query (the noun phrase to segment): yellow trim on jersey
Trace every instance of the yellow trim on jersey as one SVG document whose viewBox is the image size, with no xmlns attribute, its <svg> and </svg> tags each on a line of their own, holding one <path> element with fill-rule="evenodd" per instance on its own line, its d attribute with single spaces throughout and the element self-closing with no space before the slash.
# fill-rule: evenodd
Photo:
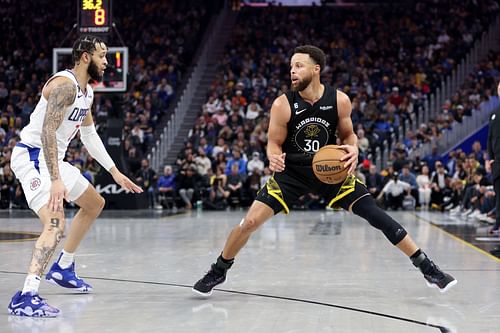
<svg viewBox="0 0 500 333">
<path fill-rule="evenodd" d="M 270 177 L 266 183 L 266 185 L 267 193 L 276 199 L 283 207 L 285 211 L 285 214 L 289 214 L 289 209 L 287 205 L 284 200 L 283 195 L 278 183 L 276 182 L 274 178 L 274 174 Z"/>
<path fill-rule="evenodd" d="M 350 173 L 341 186 L 338 192 L 334 198 L 328 203 L 328 207 L 332 207 L 334 203 L 335 203 L 349 194 L 355 191 L 355 188 L 356 182 L 363 184 L 363 182 L 357 178 L 357 177 Z"/>
</svg>

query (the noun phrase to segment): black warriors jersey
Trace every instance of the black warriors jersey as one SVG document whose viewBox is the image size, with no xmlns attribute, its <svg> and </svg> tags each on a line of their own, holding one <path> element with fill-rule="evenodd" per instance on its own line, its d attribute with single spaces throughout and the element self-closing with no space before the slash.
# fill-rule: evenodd
<svg viewBox="0 0 500 333">
<path fill-rule="evenodd" d="M 329 144 L 336 144 L 336 133 L 338 122 L 337 97 L 337 91 L 331 87 L 325 84 L 325 89 L 322 97 L 313 105 L 303 100 L 298 92 L 288 91 L 286 94 L 291 110 L 291 117 L 287 125 L 288 133 L 282 148 L 286 155 L 286 164 L 309 166 L 311 165 L 314 154 L 322 147 Z"/>
</svg>

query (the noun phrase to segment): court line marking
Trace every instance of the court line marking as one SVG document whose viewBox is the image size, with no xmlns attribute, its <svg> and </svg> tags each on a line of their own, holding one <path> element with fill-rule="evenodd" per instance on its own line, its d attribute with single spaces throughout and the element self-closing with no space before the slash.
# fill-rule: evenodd
<svg viewBox="0 0 500 333">
<path fill-rule="evenodd" d="M 145 216 L 134 216 L 130 217 L 116 216 L 104 216 L 100 215 L 96 220 L 100 219 L 121 220 L 134 220 L 138 218 L 141 218 L 147 220 L 159 220 L 182 216 L 185 215 L 185 216 L 189 216 L 194 212 L 192 211 L 179 211 L 175 213 L 169 213 L 165 211 L 160 210 L 156 210 L 151 214 L 156 214 L 157 216 L 150 215 L 143 217 Z M 166 215 L 162 216 L 163 213 L 167 213 Z"/>
<path fill-rule="evenodd" d="M 311 304 L 334 308 L 351 311 L 402 321 L 403 321 L 423 326 L 439 329 L 441 333 L 452 332 L 449 328 L 442 326 L 428 323 L 408 318 L 396 316 L 379 312 L 372 311 L 351 307 L 328 303 L 311 300 L 290 297 L 274 295 L 256 293 L 233 290 L 213 288 L 217 291 L 248 296 L 253 296 L 287 301 L 299 303 Z M 107 278 L 101 277 L 81 276 L 79 277 L 94 280 L 95 280 L 131 283 L 155 285 L 168 286 L 192 289 L 192 285 L 179 284 L 173 283 L 149 281 L 133 280 L 129 279 Z M 0 269 L 0 273 L 7 274 L 21 274 L 25 276 L 26 272 L 5 271 Z M 207 299 L 200 295 L 198 298 Z"/>
<path fill-rule="evenodd" d="M 184 215 L 188 216 L 195 213 L 195 210 L 186 210 L 183 208 L 177 210 L 175 213 L 167 209 L 159 210 L 143 209 L 144 212 L 148 214 L 146 217 L 142 216 L 112 216 L 113 212 L 118 210 L 108 210 L 102 213 L 96 220 L 105 219 L 109 219 L 114 220 L 118 219 L 133 220 L 137 218 L 142 218 L 147 220 L 152 219 L 156 220 L 160 219 L 176 217 Z M 4 220 L 19 219 L 23 220 L 32 219 L 38 222 L 39 220 L 38 216 L 33 213 L 29 216 L 26 215 L 22 216 L 0 216 L 0 221 Z M 76 209 L 65 210 L 66 216 L 66 220 L 72 220 L 76 214 L 78 210 Z"/>
<path fill-rule="evenodd" d="M 32 236 L 28 238 L 13 239 L 9 239 L 1 240 L 0 238 L 0 243 L 6 243 L 17 242 L 30 241 L 37 240 L 40 235 L 40 233 L 24 231 L 16 231 L 4 230 L 0 230 L 0 234 L 3 233 L 8 233 L 25 235 Z"/>
<path fill-rule="evenodd" d="M 474 272 L 493 272 L 500 271 L 500 269 L 457 269 L 447 268 L 446 271 L 452 271 L 469 272 L 467 271 Z"/>
<path fill-rule="evenodd" d="M 488 252 L 465 240 L 459 237 L 458 237 L 442 228 L 438 225 L 434 224 L 433 222 L 414 213 L 412 213 L 416 218 L 424 221 L 431 225 L 432 227 L 436 228 L 452 238 L 457 241 L 470 248 L 475 250 L 492 259 L 498 263 L 500 263 L 500 258 L 498 258 L 494 256 Z"/>
</svg>

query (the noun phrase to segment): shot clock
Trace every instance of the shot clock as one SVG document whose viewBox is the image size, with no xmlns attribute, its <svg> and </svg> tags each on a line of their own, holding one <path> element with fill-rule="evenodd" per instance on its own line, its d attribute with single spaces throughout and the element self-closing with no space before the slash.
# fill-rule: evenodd
<svg viewBox="0 0 500 333">
<path fill-rule="evenodd" d="M 78 6 L 78 29 L 79 33 L 98 34 L 106 34 L 110 33 L 112 26 L 112 14 L 111 10 L 112 0 L 77 0 Z"/>
<path fill-rule="evenodd" d="M 107 37 L 113 32 L 112 11 L 112 0 L 77 0 L 77 25 L 79 34 L 86 34 L 99 36 L 106 41 Z M 102 82 L 90 82 L 95 92 L 110 93 L 119 93 L 127 91 L 128 59 L 128 49 L 122 41 L 123 46 L 117 47 L 108 44 L 108 50 L 107 54 L 108 66 L 104 73 Z M 53 48 L 53 58 L 52 69 L 53 73 L 66 69 L 71 68 L 72 62 L 72 49 L 68 47 Z"/>
</svg>

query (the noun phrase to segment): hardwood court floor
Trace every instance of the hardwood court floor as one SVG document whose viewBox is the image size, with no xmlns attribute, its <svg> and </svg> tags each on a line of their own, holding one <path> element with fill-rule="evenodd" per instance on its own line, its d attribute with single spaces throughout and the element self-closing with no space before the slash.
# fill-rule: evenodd
<svg viewBox="0 0 500 333">
<path fill-rule="evenodd" d="M 192 284 L 203 275 L 220 252 L 229 231 L 243 217 L 244 211 L 220 212 L 192 212 L 175 215 L 151 211 L 106 211 L 92 228 L 77 254 L 77 273 L 94 286 L 94 294 L 82 295 L 41 282 L 40 294 L 61 310 L 63 315 L 54 319 L 36 319 L 7 316 L 6 307 L 15 291 L 21 289 L 34 240 L 0 241 L 0 332 L 259 332 L 390 332 L 500 332 L 500 260 L 428 222 L 445 225 L 460 224 L 459 220 L 452 221 L 445 214 L 421 212 L 390 212 L 410 233 L 415 240 L 442 268 L 456 277 L 459 283 L 445 295 L 427 287 L 420 273 L 414 269 L 409 260 L 390 244 L 381 233 L 356 216 L 343 212 L 309 211 L 277 216 L 255 233 L 238 257 L 228 276 L 228 281 L 208 298 L 197 297 L 191 290 Z M 32 214 L 19 212 L 1 212 L 0 217 L 0 232 L 39 232 L 39 224 Z"/>
</svg>

